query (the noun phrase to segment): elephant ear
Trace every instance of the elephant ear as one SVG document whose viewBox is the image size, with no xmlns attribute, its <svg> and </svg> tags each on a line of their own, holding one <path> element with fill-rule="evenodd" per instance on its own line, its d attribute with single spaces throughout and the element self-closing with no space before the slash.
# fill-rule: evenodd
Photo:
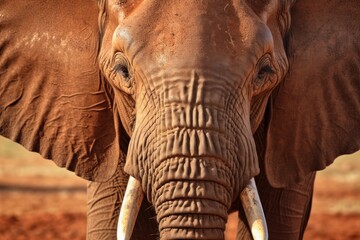
<svg viewBox="0 0 360 240">
<path fill-rule="evenodd" d="M 0 6 L 0 134 L 21 144 L 31 151 L 39 152 L 43 157 L 54 160 L 57 165 L 67 168 L 83 178 L 91 180 L 104 181 L 112 176 L 117 166 L 119 154 L 118 138 L 115 130 L 111 102 L 103 88 L 97 61 L 97 55 L 99 46 L 98 15 L 98 9 L 95 1 L 86 0 L 70 1 L 66 0 L 52 1 L 33 0 L 29 1 L 9 0 L 1 0 Z"/>
<path fill-rule="evenodd" d="M 267 136 L 266 163 L 266 169 L 269 180 L 274 187 L 282 187 L 301 180 L 312 171 L 323 169 L 332 163 L 337 156 L 354 152 L 360 148 L 360 20 L 360 1 L 345 1 L 340 4 L 335 1 L 325 1 L 303 0 L 297 2 L 292 6 L 291 13 L 292 22 L 286 42 L 290 68 L 288 74 L 280 85 L 273 93 L 270 99 L 270 117 Z"/>
</svg>

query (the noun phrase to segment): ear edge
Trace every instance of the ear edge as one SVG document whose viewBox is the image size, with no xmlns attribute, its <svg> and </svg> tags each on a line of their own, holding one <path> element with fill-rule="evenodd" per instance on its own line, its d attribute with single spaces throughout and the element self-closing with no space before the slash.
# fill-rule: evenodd
<svg viewBox="0 0 360 240">
<path fill-rule="evenodd" d="M 44 5 L 42 1 L 33 1 L 14 10 L 14 1 L 3 0 L 1 4 L 4 15 L 0 18 L 1 32 L 4 41 L 0 41 L 0 46 L 2 53 L 0 57 L 0 134 L 13 140 L 25 146 L 28 150 L 39 152 L 43 157 L 53 160 L 58 166 L 66 168 L 86 179 L 94 181 L 106 181 L 114 174 L 118 163 L 121 159 L 119 147 L 118 133 L 114 126 L 111 105 L 104 93 L 99 87 L 99 75 L 96 56 L 98 49 L 98 9 L 95 2 L 84 0 L 73 2 L 65 1 Z M 42 20 L 51 18 L 51 22 Z M 67 14 L 72 17 L 66 18 Z"/>
<path fill-rule="evenodd" d="M 360 14 L 358 3 L 350 2 L 346 5 L 337 7 L 326 4 L 320 8 L 324 1 L 303 0 L 295 3 L 292 9 L 292 22 L 288 42 L 288 51 L 290 67 L 287 76 L 272 95 L 270 103 L 271 107 L 270 121 L 267 135 L 266 170 L 269 181 L 275 187 L 285 187 L 292 183 L 300 182 L 308 174 L 313 171 L 321 170 L 332 163 L 340 155 L 352 153 L 360 149 L 360 129 L 357 125 L 360 121 L 360 80 L 352 72 L 356 69 L 360 69 L 360 63 L 350 56 L 354 46 L 360 47 L 357 40 L 360 36 L 359 21 L 354 21 L 354 16 Z M 344 7 L 351 7 L 353 5 L 350 11 Z M 330 22 L 337 23 L 329 25 Z M 338 59 L 337 55 L 343 57 Z"/>
</svg>

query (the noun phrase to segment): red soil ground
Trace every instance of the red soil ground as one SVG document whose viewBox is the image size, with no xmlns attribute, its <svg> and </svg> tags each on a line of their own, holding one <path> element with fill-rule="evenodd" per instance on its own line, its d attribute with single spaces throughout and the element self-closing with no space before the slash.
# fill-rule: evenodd
<svg viewBox="0 0 360 240">
<path fill-rule="evenodd" d="M 33 155 L 26 155 L 26 158 L 16 159 L 0 159 L 0 240 L 18 240 L 25 239 L 30 240 L 79 239 L 85 239 L 86 223 L 86 181 L 58 169 L 52 163 L 39 159 Z M 360 160 L 359 153 L 356 157 L 359 161 L 351 160 L 341 161 L 340 166 L 335 166 L 317 176 L 312 214 L 304 239 L 320 239 L 327 240 L 360 239 Z M 236 227 L 236 215 L 232 214 L 229 219 L 227 230 L 227 239 L 234 239 Z"/>
</svg>

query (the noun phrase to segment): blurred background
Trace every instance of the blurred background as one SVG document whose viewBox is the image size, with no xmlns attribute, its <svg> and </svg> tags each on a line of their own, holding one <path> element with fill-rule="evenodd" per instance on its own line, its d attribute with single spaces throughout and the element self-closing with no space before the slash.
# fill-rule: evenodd
<svg viewBox="0 0 360 240">
<path fill-rule="evenodd" d="M 0 240 L 17 240 L 26 239 L 30 240 L 41 239 L 85 239 L 86 225 L 86 181 L 63 169 L 57 167 L 50 161 L 44 160 L 37 154 L 29 152 L 19 145 L 0 137 Z M 360 152 L 351 155 L 339 157 L 335 163 L 325 170 L 318 173 L 316 179 L 312 213 L 304 239 L 322 239 L 327 240 L 360 239 Z M 236 228 L 236 214 L 232 214 L 229 218 L 229 222 L 227 226 L 227 239 L 234 239 Z"/>
</svg>

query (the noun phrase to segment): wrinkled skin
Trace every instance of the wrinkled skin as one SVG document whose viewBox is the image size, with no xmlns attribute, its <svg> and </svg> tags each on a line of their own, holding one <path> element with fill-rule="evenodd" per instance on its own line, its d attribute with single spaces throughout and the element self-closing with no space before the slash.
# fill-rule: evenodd
<svg viewBox="0 0 360 240">
<path fill-rule="evenodd" d="M 251 131 L 256 128 L 263 113 L 267 95 L 275 86 L 287 67 L 284 55 L 283 48 L 276 53 L 274 47 L 274 42 L 270 29 L 259 18 L 255 18 L 250 8 L 238 2 L 225 1 L 221 4 L 217 1 L 202 2 L 192 1 L 137 1 L 121 4 L 114 3 L 110 1 L 108 7 L 111 16 L 112 11 L 119 13 L 121 19 L 112 24 L 110 17 L 104 35 L 104 39 L 99 58 L 102 71 L 114 90 L 114 100 L 121 112 L 120 118 L 126 131 L 131 138 L 124 171 L 140 180 L 148 201 L 154 205 L 161 239 L 185 238 L 222 239 L 228 210 L 233 202 L 237 200 L 241 190 L 250 178 L 258 174 L 255 146 Z M 111 39 L 112 45 L 104 44 Z"/>
<path fill-rule="evenodd" d="M 360 13 L 359 3 L 350 0 L 340 6 L 333 0 L 324 7 L 323 1 L 249 1 L 227 0 L 191 1 L 160 0 L 99 1 L 99 10 L 93 2 L 83 0 L 76 3 L 43 3 L 33 0 L 14 11 L 9 1 L 0 2 L 0 23 L 1 29 L 0 49 L 3 53 L 0 59 L 0 134 L 16 141 L 91 181 L 88 192 L 89 202 L 88 239 L 114 239 L 118 214 L 129 174 L 140 181 L 146 196 L 133 235 L 135 239 L 223 239 L 228 211 L 240 209 L 240 220 L 237 238 L 251 238 L 238 202 L 239 194 L 251 177 L 258 175 L 256 179 L 268 221 L 270 239 L 298 239 L 302 237 L 310 211 L 315 172 L 331 164 L 335 156 L 359 150 L 360 92 L 359 23 L 353 18 Z"/>
</svg>

